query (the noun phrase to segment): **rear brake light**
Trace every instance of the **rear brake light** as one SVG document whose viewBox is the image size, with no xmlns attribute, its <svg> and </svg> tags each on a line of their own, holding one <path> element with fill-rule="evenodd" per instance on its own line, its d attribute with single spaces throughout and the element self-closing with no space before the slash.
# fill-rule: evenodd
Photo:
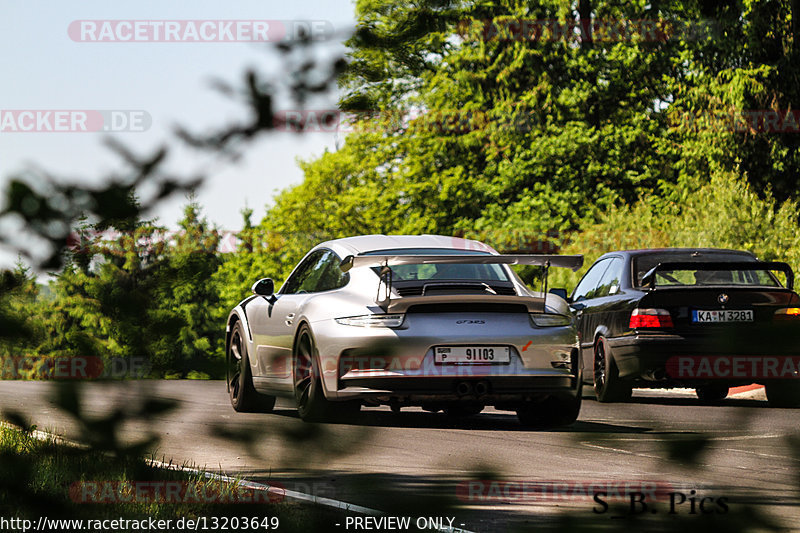
<svg viewBox="0 0 800 533">
<path fill-rule="evenodd" d="M 783 318 L 794 319 L 800 319 L 800 308 L 790 308 L 778 309 L 775 313 L 775 318 L 779 319 Z"/>
<path fill-rule="evenodd" d="M 662 309 L 637 309 L 633 310 L 630 319 L 629 327 L 632 329 L 653 328 L 673 328 L 674 326 L 670 313 L 666 310 Z"/>
</svg>

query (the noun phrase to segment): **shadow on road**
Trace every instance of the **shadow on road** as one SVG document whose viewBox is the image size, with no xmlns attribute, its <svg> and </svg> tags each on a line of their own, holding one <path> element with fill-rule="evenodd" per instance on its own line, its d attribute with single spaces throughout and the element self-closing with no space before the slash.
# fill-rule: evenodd
<svg viewBox="0 0 800 533">
<path fill-rule="evenodd" d="M 597 485 L 614 487 L 632 481 L 624 477 L 612 475 L 588 475 L 584 478 L 566 480 L 559 477 L 542 477 L 535 473 L 507 478 L 502 473 L 483 471 L 475 464 L 472 469 L 466 469 L 463 476 L 441 475 L 381 473 L 359 473 L 337 470 L 321 471 L 294 469 L 280 471 L 268 470 L 241 471 L 237 473 L 246 479 L 280 487 L 319 498 L 324 498 L 379 510 L 389 515 L 410 516 L 448 516 L 453 518 L 456 526 L 479 532 L 533 531 L 617 531 L 629 528 L 656 531 L 673 531 L 681 527 L 691 531 L 723 530 L 728 531 L 750 530 L 746 526 L 763 519 L 762 525 L 769 523 L 764 511 L 770 510 L 786 513 L 789 508 L 795 512 L 800 506 L 800 500 L 794 490 L 781 490 L 765 494 L 758 486 L 735 487 L 725 484 L 706 484 L 703 493 L 718 495 L 723 493 L 733 501 L 731 515 L 686 516 L 679 527 L 674 517 L 665 518 L 667 513 L 621 524 L 614 513 L 596 514 L 592 490 L 598 490 Z M 661 481 L 681 486 L 677 477 Z M 731 526 L 737 522 L 746 524 L 742 530 Z M 617 510 L 624 510 L 624 502 L 616 501 Z M 664 512 L 666 503 L 660 499 L 658 504 Z"/>
<path fill-rule="evenodd" d="M 661 395 L 652 395 L 653 391 L 658 391 L 658 389 L 648 389 L 634 389 L 634 394 L 632 398 L 624 403 L 637 404 L 664 405 L 675 406 L 688 406 L 692 407 L 705 406 L 739 407 L 762 408 L 770 408 L 768 402 L 762 400 L 747 398 L 734 398 L 730 397 L 718 402 L 703 402 L 693 395 L 679 396 L 665 394 Z M 584 384 L 583 392 L 582 396 L 584 401 L 597 401 L 593 390 L 590 385 Z"/>
<path fill-rule="evenodd" d="M 281 487 L 288 491 L 295 491 L 308 494 L 316 498 L 326 498 L 379 510 L 389 515 L 417 517 L 428 516 L 448 516 L 454 519 L 454 526 L 480 532 L 498 532 L 526 530 L 534 525 L 539 530 L 547 530 L 546 526 L 553 527 L 553 519 L 560 514 L 552 502 L 547 502 L 546 512 L 531 514 L 529 509 L 522 507 L 512 507 L 509 503 L 543 503 L 535 501 L 535 495 L 527 495 L 523 502 L 500 499 L 495 501 L 471 494 L 466 485 L 472 479 L 497 479 L 498 473 L 467 472 L 463 477 L 443 475 L 425 475 L 378 473 L 357 473 L 346 471 L 313 471 L 298 469 L 278 472 L 270 470 L 256 470 L 239 472 L 245 479 Z M 580 514 L 592 518 L 590 509 L 577 509 Z"/>
<path fill-rule="evenodd" d="M 760 408 L 770 408 L 769 404 L 765 401 L 750 399 L 742 399 L 730 398 L 717 402 L 701 402 L 698 398 L 686 397 L 635 396 L 627 403 L 640 404 L 662 405 L 677 406 L 687 406 L 696 407 L 700 406 L 717 407 L 737 407 Z"/>
<path fill-rule="evenodd" d="M 644 433 L 651 431 L 651 428 L 583 421 L 579 420 L 568 427 L 545 429 L 531 429 L 520 425 L 516 415 L 494 412 L 485 412 L 475 416 L 459 418 L 450 417 L 443 413 L 434 413 L 419 411 L 409 411 L 397 413 L 382 409 L 370 408 L 363 408 L 356 417 L 325 423 L 373 427 L 383 427 L 429 429 L 481 430 L 490 431 L 581 433 L 608 433 L 621 434 Z M 273 412 L 274 415 L 298 419 L 297 410 L 276 408 Z"/>
</svg>

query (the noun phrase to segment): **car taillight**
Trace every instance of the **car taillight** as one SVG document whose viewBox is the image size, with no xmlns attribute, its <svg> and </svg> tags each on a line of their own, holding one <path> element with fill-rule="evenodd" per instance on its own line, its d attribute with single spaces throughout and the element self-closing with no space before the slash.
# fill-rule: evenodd
<svg viewBox="0 0 800 533">
<path fill-rule="evenodd" d="M 370 315 L 365 315 L 349 317 L 336 318 L 335 321 L 342 325 L 365 327 L 380 327 L 397 328 L 402 325 L 404 318 L 404 314 L 374 314 Z"/>
<path fill-rule="evenodd" d="M 633 310 L 630 319 L 629 327 L 632 329 L 653 328 L 673 328 L 674 326 L 670 313 L 666 310 L 662 309 L 640 309 L 638 308 Z"/>
<path fill-rule="evenodd" d="M 784 320 L 786 319 L 793 320 L 791 319 L 800 320 L 800 308 L 788 308 L 778 309 L 775 313 L 775 319 L 780 320 Z"/>
</svg>

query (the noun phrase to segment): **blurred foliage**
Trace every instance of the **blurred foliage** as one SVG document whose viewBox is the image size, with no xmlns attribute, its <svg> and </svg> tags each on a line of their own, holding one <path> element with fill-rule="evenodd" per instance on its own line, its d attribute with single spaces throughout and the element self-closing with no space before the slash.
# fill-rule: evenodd
<svg viewBox="0 0 800 533">
<path fill-rule="evenodd" d="M 218 274 L 226 259 L 219 252 L 219 232 L 201 215 L 201 208 L 191 197 L 177 232 L 170 232 L 145 216 L 158 202 L 177 193 L 192 193 L 205 177 L 201 176 L 175 176 L 162 170 L 170 150 L 163 146 L 147 157 L 135 154 L 113 139 L 106 143 L 123 161 L 124 170 L 104 177 L 92 188 L 37 169 L 11 178 L 0 217 L 9 226 L 16 224 L 20 231 L 0 235 L 0 244 L 23 255 L 37 273 L 46 270 L 54 277 L 38 299 L 33 275 L 25 270 L 4 273 L 0 296 L 0 357 L 98 357 L 105 362 L 146 358 L 149 376 L 198 378 L 223 375 L 224 317 L 249 286 L 252 274 L 276 262 L 268 256 L 280 248 L 289 236 L 272 239 L 256 228 L 246 227 L 241 235 L 243 252 Z M 260 136 L 279 127 L 305 129 L 301 118 L 282 124 L 276 109 L 275 94 L 282 88 L 298 108 L 302 108 L 310 97 L 330 91 L 345 66 L 343 57 L 318 58 L 310 34 L 275 45 L 289 77 L 270 76 L 251 70 L 244 73 L 240 88 L 219 80 L 215 85 L 221 93 L 239 101 L 251 115 L 241 123 L 226 124 L 214 132 L 195 133 L 177 126 L 175 136 L 188 146 L 235 158 Z"/>
<path fill-rule="evenodd" d="M 39 322 L 29 314 L 36 302 L 40 292 L 31 270 L 19 259 L 16 264 L 14 270 L 7 270 L 0 273 L 0 294 L 4 305 L 0 306 L 0 329 L 4 334 L 0 339 L 0 357 L 14 355 L 30 343 L 29 339 L 33 336 L 42 333 Z"/>
<path fill-rule="evenodd" d="M 202 474 L 158 467 L 148 463 L 146 450 L 156 441 L 155 432 L 148 438 L 130 445 L 118 437 L 122 427 L 126 422 L 148 420 L 173 410 L 177 403 L 143 399 L 117 406 L 106 416 L 89 416 L 80 389 L 73 384 L 61 384 L 56 388 L 58 405 L 70 407 L 64 412 L 78 425 L 79 442 L 72 442 L 39 433 L 18 414 L 6 412 L 3 416 L 21 426 L 0 426 L 0 516 L 32 520 L 34 525 L 42 515 L 52 520 L 76 520 L 137 519 L 172 520 L 201 517 L 222 517 L 255 518 L 278 517 L 280 530 L 304 531 L 340 520 L 339 514 L 323 507 L 286 501 L 274 495 L 249 491 L 234 481 L 211 480 Z M 64 523 L 60 531 L 80 530 Z M 166 486 L 176 488 L 173 492 L 165 491 Z"/>
<path fill-rule="evenodd" d="M 105 362 L 145 358 L 150 376 L 202 378 L 221 375 L 224 320 L 229 294 L 219 288 L 227 282 L 214 277 L 226 259 L 219 254 L 219 232 L 202 216 L 200 206 L 190 198 L 177 232 L 169 232 L 146 216 L 157 203 L 174 194 L 191 192 L 201 183 L 202 177 L 176 177 L 162 171 L 169 151 L 161 147 L 149 156 L 137 156 L 116 142 L 108 143 L 121 158 L 126 169 L 97 180 L 100 184 L 92 187 L 38 170 L 12 177 L 5 193 L 2 222 L 18 230 L 0 235 L 0 244 L 23 255 L 32 268 L 20 264 L 0 278 L 0 361 L 12 368 L 26 358 L 41 366 L 48 359 L 69 360 L 96 357 Z M 200 504 L 193 506 L 110 505 L 99 510 L 67 501 L 68 484 L 95 475 L 118 480 L 184 479 L 188 476 L 148 466 L 142 459 L 159 444 L 159 420 L 177 406 L 176 401 L 160 399 L 141 379 L 115 385 L 121 399 L 105 402 L 99 411 L 87 407 L 83 394 L 91 388 L 80 382 L 58 382 L 48 388 L 55 393 L 51 400 L 76 434 L 77 447 L 50 442 L 42 444 L 16 430 L 0 429 L 0 509 L 4 517 L 164 517 L 207 515 L 262 517 L 278 511 L 285 520 L 279 529 L 304 530 L 335 521 L 330 512 L 316 506 L 290 506 L 280 509 Z M 253 140 L 277 126 L 273 97 L 278 85 L 265 82 L 261 73 L 245 72 L 243 90 L 219 83 L 222 93 L 241 97 L 252 114 L 249 122 L 225 126 L 214 133 L 196 134 L 178 127 L 176 136 L 193 147 L 235 157 Z M 345 65 L 341 57 L 320 61 L 314 58 L 310 36 L 302 34 L 298 40 L 281 42 L 277 48 L 287 64 L 289 97 L 301 107 L 311 95 L 328 91 Z M 331 438 L 326 427 L 313 427 L 275 436 L 293 442 L 324 441 L 331 444 L 317 453 L 351 453 L 364 438 L 363 431 L 346 438 Z M 214 436 L 238 443 L 254 442 L 255 433 L 215 426 L 208 431 Z M 3 410 L 2 417 L 23 428 L 33 429 L 23 414 Z M 139 439 L 123 438 L 123 431 L 138 424 L 147 429 Z M 250 239 L 243 233 L 243 247 L 260 248 L 256 231 Z M 37 284 L 34 276 L 48 270 L 54 278 L 46 285 Z M 37 376 L 37 367 L 19 377 Z M 148 375 L 130 374 L 123 377 L 142 378 Z M 302 130 L 302 122 L 290 125 Z"/>
</svg>

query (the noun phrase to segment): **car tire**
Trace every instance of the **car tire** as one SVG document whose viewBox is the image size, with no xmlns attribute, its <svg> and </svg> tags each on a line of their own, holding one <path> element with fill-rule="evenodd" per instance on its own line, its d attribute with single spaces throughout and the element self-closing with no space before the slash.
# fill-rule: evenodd
<svg viewBox="0 0 800 533">
<path fill-rule="evenodd" d="M 765 385 L 765 391 L 770 407 L 789 408 L 795 408 L 800 407 L 800 384 L 788 383 L 773 383 Z"/>
<path fill-rule="evenodd" d="M 276 400 L 275 396 L 263 395 L 257 392 L 253 385 L 252 376 L 243 324 L 239 321 L 235 322 L 226 351 L 226 379 L 231 405 L 236 412 L 271 412 L 274 408 Z"/>
<path fill-rule="evenodd" d="M 529 402 L 517 408 L 516 413 L 520 424 L 525 427 L 537 429 L 543 429 L 567 426 L 577 421 L 581 406 L 582 398 L 579 393 L 576 397 L 564 397 L 551 396 L 540 402 Z"/>
<path fill-rule="evenodd" d="M 703 402 L 708 403 L 713 403 L 720 402 L 728 396 L 729 388 L 727 385 L 706 385 L 695 388 L 696 396 Z"/>
<path fill-rule="evenodd" d="M 632 384 L 623 380 L 619 377 L 619 371 L 612 354 L 608 351 L 606 342 L 603 337 L 599 337 L 596 342 L 594 348 L 594 372 L 593 376 L 594 390 L 598 401 L 603 403 L 618 402 L 624 402 L 630 400 L 632 393 Z"/>
<path fill-rule="evenodd" d="M 340 419 L 344 419 L 355 416 L 360 411 L 360 401 L 329 402 L 325 396 L 320 373 L 318 368 L 316 347 L 309 327 L 304 323 L 299 329 L 294 346 L 293 385 L 296 404 L 300 418 L 307 422 L 317 422 Z"/>
</svg>

